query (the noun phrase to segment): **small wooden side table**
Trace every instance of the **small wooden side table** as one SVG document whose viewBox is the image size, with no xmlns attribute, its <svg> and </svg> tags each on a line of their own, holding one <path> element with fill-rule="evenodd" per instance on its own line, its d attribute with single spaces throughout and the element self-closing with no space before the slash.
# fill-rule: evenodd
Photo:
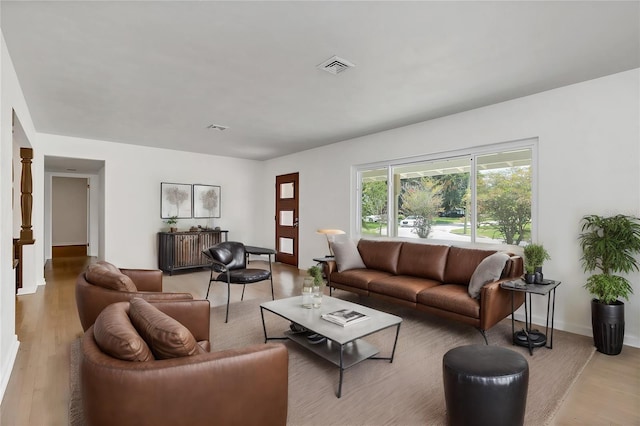
<svg viewBox="0 0 640 426">
<path fill-rule="evenodd" d="M 556 289 L 561 283 L 560 281 L 548 280 L 544 280 L 544 284 L 527 284 L 522 280 L 502 282 L 500 287 L 511 291 L 512 311 L 511 319 L 512 327 L 513 344 L 528 347 L 531 356 L 533 353 L 533 349 L 536 347 L 546 346 L 549 350 L 553 348 L 553 339 Z M 531 298 L 532 294 L 547 296 L 547 312 L 545 329 L 544 333 L 532 328 L 532 311 Z M 523 329 L 519 331 L 515 331 L 514 314 L 514 295 L 516 291 L 525 292 L 525 325 Z"/>
</svg>

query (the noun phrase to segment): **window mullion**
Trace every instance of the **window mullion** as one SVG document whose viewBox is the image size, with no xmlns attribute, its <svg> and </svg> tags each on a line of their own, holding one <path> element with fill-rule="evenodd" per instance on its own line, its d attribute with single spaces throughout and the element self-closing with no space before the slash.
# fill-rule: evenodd
<svg viewBox="0 0 640 426">
<path fill-rule="evenodd" d="M 470 177 L 469 175 L 470 194 L 471 198 L 470 203 L 471 210 L 470 215 L 470 231 L 471 242 L 474 243 L 476 242 L 477 225 L 477 184 L 476 186 L 477 179 L 477 170 L 476 166 L 477 162 L 476 159 L 478 156 L 474 155 L 470 157 Z"/>
</svg>

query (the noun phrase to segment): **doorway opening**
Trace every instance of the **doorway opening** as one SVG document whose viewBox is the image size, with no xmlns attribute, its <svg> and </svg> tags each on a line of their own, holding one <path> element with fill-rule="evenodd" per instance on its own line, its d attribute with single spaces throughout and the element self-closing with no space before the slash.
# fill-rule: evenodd
<svg viewBox="0 0 640 426">
<path fill-rule="evenodd" d="M 104 229 L 104 189 L 103 185 L 105 169 L 105 162 L 101 160 L 93 160 L 61 157 L 45 156 L 45 242 L 44 247 L 46 260 L 59 257 L 82 256 L 100 257 L 102 252 Z"/>
</svg>

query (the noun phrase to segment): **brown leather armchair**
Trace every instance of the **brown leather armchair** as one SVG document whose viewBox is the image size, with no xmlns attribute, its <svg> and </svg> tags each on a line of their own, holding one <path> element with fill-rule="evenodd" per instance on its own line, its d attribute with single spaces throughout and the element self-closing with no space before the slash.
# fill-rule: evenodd
<svg viewBox="0 0 640 426">
<path fill-rule="evenodd" d="M 193 296 L 189 293 L 162 293 L 162 271 L 158 270 L 128 269 L 120 269 L 107 262 L 98 262 L 91 265 L 77 277 L 75 293 L 78 313 L 83 330 L 86 331 L 95 321 L 100 312 L 107 306 L 113 303 L 130 300 L 135 297 L 140 297 L 146 300 L 192 300 Z"/>
<path fill-rule="evenodd" d="M 141 362 L 120 360 L 102 351 L 96 342 L 93 325 L 86 331 L 81 345 L 80 382 L 85 421 L 88 426 L 115 425 L 155 426 L 170 425 L 285 425 L 287 417 L 288 391 L 288 353 L 284 344 L 261 344 L 248 347 L 167 359 L 157 359 Z M 209 302 L 205 300 L 150 302 L 154 306 L 178 321 L 188 329 L 201 347 L 207 348 L 209 336 L 210 313 Z M 127 309 L 123 322 L 129 321 L 128 313 L 129 303 L 120 303 L 109 310 Z"/>
</svg>

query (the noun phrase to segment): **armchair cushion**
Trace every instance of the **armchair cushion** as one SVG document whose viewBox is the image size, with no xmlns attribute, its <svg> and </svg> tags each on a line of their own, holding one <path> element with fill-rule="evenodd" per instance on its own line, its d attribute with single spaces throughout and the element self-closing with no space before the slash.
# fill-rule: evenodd
<svg viewBox="0 0 640 426">
<path fill-rule="evenodd" d="M 130 277 L 124 274 L 116 267 L 108 262 L 101 261 L 96 263 L 89 265 L 85 273 L 85 277 L 88 282 L 97 286 L 118 291 L 135 292 L 138 290 Z"/>
<path fill-rule="evenodd" d="M 120 302 L 107 306 L 100 314 L 94 324 L 94 337 L 97 345 L 104 352 L 115 358 L 126 361 L 133 361 L 144 362 L 153 360 L 154 356 L 148 346 L 131 323 L 128 316 L 129 302 Z"/>
<path fill-rule="evenodd" d="M 246 269 L 234 270 L 229 271 L 229 279 L 230 283 L 239 283 L 246 284 L 253 283 L 269 279 L 272 273 L 268 270 L 248 268 L 250 269 Z M 216 281 L 221 281 L 226 282 L 227 278 L 226 273 L 222 273 L 216 277 Z"/>
<path fill-rule="evenodd" d="M 228 249 L 222 248 L 212 248 L 209 252 L 212 258 L 217 261 L 221 263 L 226 265 L 230 263 L 233 259 L 233 254 Z"/>
<path fill-rule="evenodd" d="M 130 302 L 129 316 L 133 325 L 145 341 L 150 347 L 152 352 L 157 359 L 164 359 L 195 355 L 201 353 L 205 353 L 205 351 L 196 341 L 194 337 L 188 329 L 179 322 L 162 312 L 142 298 L 133 298 Z"/>
</svg>

